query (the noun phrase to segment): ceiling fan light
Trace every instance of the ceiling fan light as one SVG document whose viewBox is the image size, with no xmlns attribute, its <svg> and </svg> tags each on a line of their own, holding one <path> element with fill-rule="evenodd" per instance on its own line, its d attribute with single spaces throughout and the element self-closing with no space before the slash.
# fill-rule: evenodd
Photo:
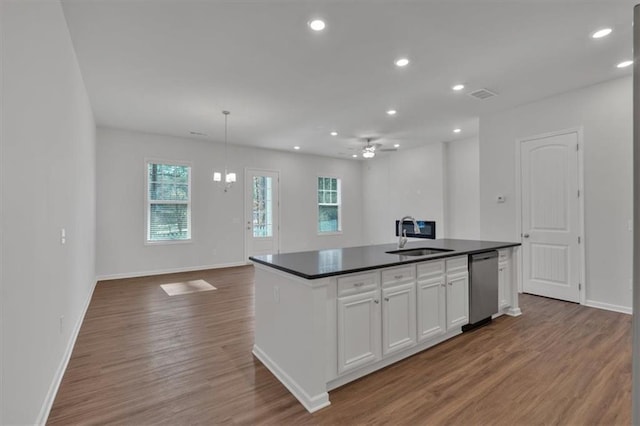
<svg viewBox="0 0 640 426">
<path fill-rule="evenodd" d="M 218 182 L 222 181 L 221 180 L 221 173 L 219 172 L 214 172 L 213 177 L 213 181 Z"/>
<path fill-rule="evenodd" d="M 375 156 L 375 152 L 372 150 L 364 150 L 363 154 L 361 155 L 365 158 L 373 158 Z"/>
<path fill-rule="evenodd" d="M 226 183 L 235 183 L 236 181 L 236 173 L 227 173 L 226 176 Z"/>
</svg>

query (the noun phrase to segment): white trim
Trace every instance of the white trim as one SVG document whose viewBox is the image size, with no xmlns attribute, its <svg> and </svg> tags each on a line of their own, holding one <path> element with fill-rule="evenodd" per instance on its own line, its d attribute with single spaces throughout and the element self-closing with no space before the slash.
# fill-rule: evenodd
<svg viewBox="0 0 640 426">
<path fill-rule="evenodd" d="M 602 302 L 591 300 L 586 300 L 585 306 L 611 311 L 632 315 L 632 307 L 623 306 L 610 304 Z"/>
<path fill-rule="evenodd" d="M 584 183 L 584 149 L 583 126 L 578 126 L 562 130 L 544 133 L 528 137 L 520 138 L 516 139 L 515 159 L 516 167 L 515 185 L 516 199 L 516 240 L 522 242 L 522 213 L 521 144 L 528 141 L 573 133 L 577 135 L 578 151 L 578 163 L 577 167 L 578 181 L 578 189 L 580 192 L 578 211 L 579 230 L 581 238 L 581 242 L 579 245 L 579 281 L 582 285 L 582 289 L 579 290 L 580 304 L 587 305 L 586 253 L 585 255 L 586 240 L 584 219 L 585 207 L 584 200 L 585 196 Z M 523 287 L 524 277 L 522 276 L 524 268 L 522 267 L 523 259 L 520 249 L 517 254 L 518 276 L 518 292 L 523 292 Z"/>
<path fill-rule="evenodd" d="M 262 362 L 262 363 L 289 391 L 305 408 L 308 412 L 312 413 L 330 405 L 329 395 L 326 391 L 317 395 L 311 396 L 307 394 L 303 388 L 282 369 L 263 351 L 256 345 L 254 345 L 252 352 L 255 357 Z"/>
<path fill-rule="evenodd" d="M 341 231 L 328 231 L 326 232 L 318 232 L 317 236 L 319 237 L 330 236 L 338 236 L 343 235 L 343 232 Z M 340 214 L 339 215 L 340 217 Z"/>
<path fill-rule="evenodd" d="M 47 421 L 56 396 L 65 373 L 71 357 L 78 336 L 86 314 L 94 293 L 98 281 L 94 282 L 81 314 L 76 322 L 66 349 L 62 359 L 56 371 L 36 421 L 36 425 L 45 425 Z"/>
<path fill-rule="evenodd" d="M 230 262 L 230 263 L 210 265 L 193 266 L 189 267 L 173 268 L 160 270 L 144 271 L 121 273 L 117 274 L 101 275 L 96 278 L 99 281 L 139 277 L 159 275 L 174 273 L 188 272 L 233 267 L 250 265 L 250 262 Z"/>
<path fill-rule="evenodd" d="M 520 308 L 514 308 L 508 307 L 504 312 L 505 314 L 509 316 L 516 317 L 522 315 L 522 312 Z"/>
</svg>

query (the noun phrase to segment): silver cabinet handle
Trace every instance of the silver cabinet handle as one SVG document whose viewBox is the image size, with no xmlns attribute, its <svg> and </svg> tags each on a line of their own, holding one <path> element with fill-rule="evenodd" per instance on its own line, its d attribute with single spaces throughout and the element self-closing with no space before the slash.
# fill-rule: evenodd
<svg viewBox="0 0 640 426">
<path fill-rule="evenodd" d="M 379 300 L 375 299 L 374 302 L 374 303 L 379 304 Z"/>
<path fill-rule="evenodd" d="M 383 299 L 387 302 L 389 302 L 390 299 L 387 297 L 386 297 Z"/>
<path fill-rule="evenodd" d="M 449 282 L 448 285 L 451 286 L 453 285 L 453 282 Z"/>
<path fill-rule="evenodd" d="M 446 283 L 444 282 L 442 282 L 441 285 L 442 287 L 446 287 Z"/>
<path fill-rule="evenodd" d="M 394 277 L 395 279 L 399 279 L 403 278 L 403 275 L 395 275 Z"/>
<path fill-rule="evenodd" d="M 360 287 L 364 285 L 364 282 L 357 282 L 359 283 L 354 283 L 354 287 Z"/>
<path fill-rule="evenodd" d="M 522 236 L 525 238 L 529 238 L 531 236 L 527 233 L 526 233 Z"/>
</svg>

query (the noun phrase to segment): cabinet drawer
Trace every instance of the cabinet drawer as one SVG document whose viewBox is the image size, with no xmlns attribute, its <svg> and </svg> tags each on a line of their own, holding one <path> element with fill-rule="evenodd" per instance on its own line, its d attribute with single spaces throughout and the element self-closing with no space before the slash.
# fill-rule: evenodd
<svg viewBox="0 0 640 426">
<path fill-rule="evenodd" d="M 417 273 L 418 279 L 427 279 L 432 277 L 439 276 L 443 275 L 445 271 L 445 260 L 439 260 L 423 263 L 417 264 Z"/>
<path fill-rule="evenodd" d="M 371 273 L 359 274 L 338 278 L 338 296 L 344 296 L 377 289 L 379 280 L 378 279 L 379 274 L 376 271 Z"/>
<path fill-rule="evenodd" d="M 385 287 L 406 283 L 414 282 L 416 275 L 416 270 L 415 265 L 407 266 L 384 270 L 382 272 L 382 286 Z"/>
<path fill-rule="evenodd" d="M 509 249 L 505 249 L 503 250 L 499 250 L 498 253 L 498 257 L 499 261 L 505 261 L 509 259 L 510 258 L 511 250 Z"/>
<path fill-rule="evenodd" d="M 446 260 L 446 269 L 447 273 L 453 273 L 466 271 L 468 266 L 467 267 L 468 256 L 460 256 Z"/>
</svg>

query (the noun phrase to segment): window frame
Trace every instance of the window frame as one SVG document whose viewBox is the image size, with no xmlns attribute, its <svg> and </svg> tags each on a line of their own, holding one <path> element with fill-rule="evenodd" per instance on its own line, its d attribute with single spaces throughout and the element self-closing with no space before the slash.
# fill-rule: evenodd
<svg viewBox="0 0 640 426">
<path fill-rule="evenodd" d="M 328 236 L 341 235 L 343 234 L 342 219 L 342 209 L 343 205 L 342 200 L 342 177 L 329 174 L 320 174 L 316 177 L 315 184 L 315 198 L 316 221 L 315 225 L 317 234 L 319 236 Z M 338 209 L 338 231 L 320 231 L 319 227 L 320 221 L 320 205 L 327 205 L 331 206 L 336 205 Z M 318 194 L 320 190 L 318 186 L 318 178 L 327 178 L 336 180 L 337 194 L 337 204 L 332 204 L 322 203 L 318 202 Z"/>
<path fill-rule="evenodd" d="M 144 213 L 145 217 L 144 238 L 144 244 L 150 246 L 161 245 L 184 244 L 188 244 L 193 242 L 192 206 L 192 185 L 193 165 L 191 161 L 172 160 L 161 158 L 145 158 L 144 165 L 145 181 L 144 189 L 145 193 L 144 198 Z M 149 164 L 156 164 L 189 167 L 187 183 L 188 187 L 188 198 L 187 202 L 172 200 L 158 202 L 150 199 L 149 182 Z M 151 204 L 187 204 L 187 216 L 188 238 L 175 240 L 150 240 L 150 224 Z"/>
</svg>

